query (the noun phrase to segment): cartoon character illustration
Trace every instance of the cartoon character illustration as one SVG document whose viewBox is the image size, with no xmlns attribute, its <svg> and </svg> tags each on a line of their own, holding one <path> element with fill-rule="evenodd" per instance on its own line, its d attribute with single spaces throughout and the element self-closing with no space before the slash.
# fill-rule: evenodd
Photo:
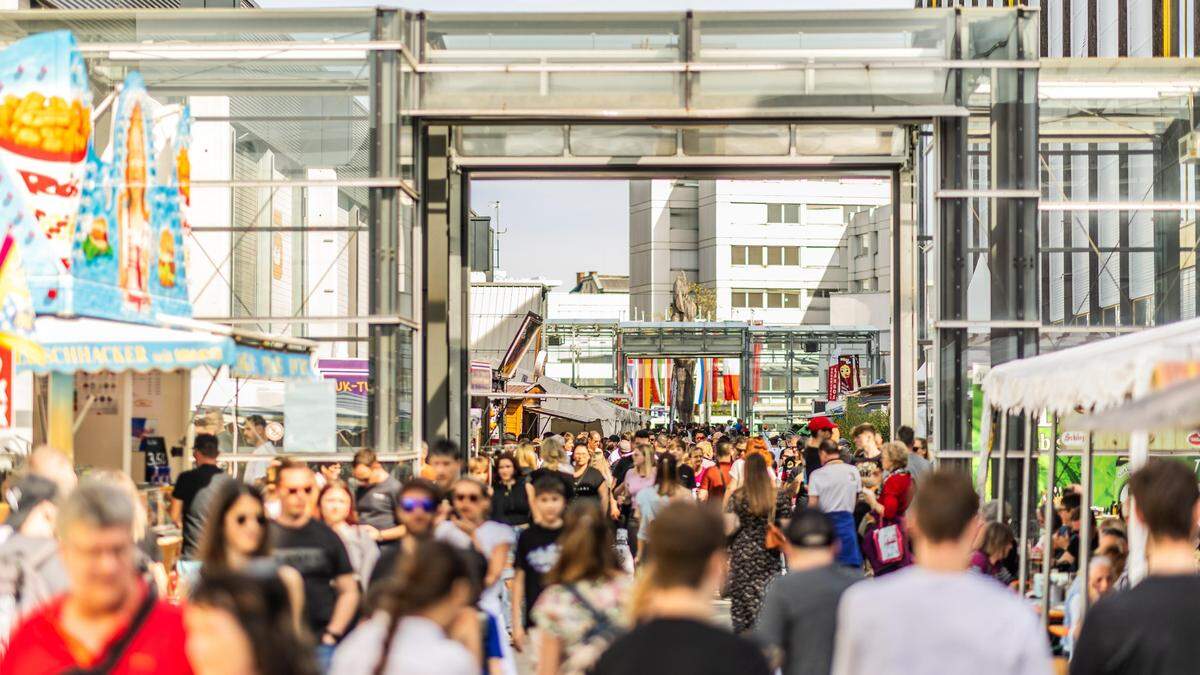
<svg viewBox="0 0 1200 675">
<path fill-rule="evenodd" d="M 175 244 L 173 233 L 169 230 L 164 228 L 161 232 L 160 236 L 157 268 L 160 285 L 165 288 L 171 288 L 175 286 L 176 278 Z"/>
<path fill-rule="evenodd" d="M 87 261 L 91 261 L 97 258 L 111 256 L 112 253 L 108 233 L 108 220 L 101 215 L 91 219 L 87 234 L 81 245 L 82 251 Z"/>
<path fill-rule="evenodd" d="M 123 290 L 126 302 L 138 311 L 144 310 L 150 301 L 149 289 L 150 241 L 150 216 L 147 195 L 148 179 L 146 137 L 141 103 L 137 103 L 132 107 L 127 134 L 127 146 L 123 182 L 118 197 L 117 213 L 120 251 L 118 274 L 118 285 Z"/>
</svg>

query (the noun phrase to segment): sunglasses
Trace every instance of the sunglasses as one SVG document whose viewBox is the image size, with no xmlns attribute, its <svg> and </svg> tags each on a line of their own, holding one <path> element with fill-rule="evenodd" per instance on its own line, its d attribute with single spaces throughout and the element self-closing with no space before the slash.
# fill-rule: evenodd
<svg viewBox="0 0 1200 675">
<path fill-rule="evenodd" d="M 312 485 L 304 487 L 296 487 L 286 488 L 284 491 L 285 494 L 293 496 L 298 494 L 311 495 L 314 489 Z"/>
<path fill-rule="evenodd" d="M 267 517 L 263 514 L 259 514 L 256 516 L 251 516 L 244 514 L 236 516 L 236 522 L 238 526 L 242 526 L 246 525 L 248 521 L 252 520 L 256 521 L 259 525 L 265 525 L 267 522 Z"/>
<path fill-rule="evenodd" d="M 453 496 L 454 501 L 459 502 L 463 501 L 473 503 L 481 502 L 483 498 L 481 495 L 475 494 L 455 493 Z"/>
<path fill-rule="evenodd" d="M 437 505 L 433 499 L 426 498 L 422 499 L 408 498 L 401 499 L 401 507 L 404 512 L 412 512 L 418 510 L 428 513 L 432 513 Z"/>
</svg>

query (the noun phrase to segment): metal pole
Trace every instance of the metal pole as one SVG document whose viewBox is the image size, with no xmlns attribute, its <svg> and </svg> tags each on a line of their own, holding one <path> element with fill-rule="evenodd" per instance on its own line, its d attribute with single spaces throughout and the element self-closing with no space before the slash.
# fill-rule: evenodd
<svg viewBox="0 0 1200 675">
<path fill-rule="evenodd" d="M 1088 607 L 1087 586 L 1088 565 L 1090 561 L 1091 541 L 1092 472 L 1093 468 L 1092 463 L 1094 447 L 1092 433 L 1088 431 L 1086 449 L 1082 459 L 1081 476 L 1082 497 L 1080 510 L 1081 524 L 1078 557 L 1078 574 L 1083 576 L 1083 596 L 1080 611 L 1080 621 L 1084 618 Z"/>
<path fill-rule="evenodd" d="M 997 522 L 1005 523 L 1007 519 L 1005 514 L 1006 500 L 1006 481 L 1008 412 L 1005 410 L 1000 413 L 1000 438 L 999 445 L 997 482 L 998 486 L 997 503 Z"/>
<path fill-rule="evenodd" d="M 1030 504 L 1036 495 L 1031 493 L 1030 484 L 1031 466 L 1033 458 L 1033 447 L 1036 441 L 1037 433 L 1037 426 L 1033 412 L 1029 411 L 1025 414 L 1028 433 L 1025 437 L 1025 446 L 1023 455 L 1020 514 L 1018 590 L 1023 595 L 1026 591 L 1026 583 L 1028 579 L 1028 543 Z M 1037 493 L 1035 488 L 1032 492 Z"/>
<path fill-rule="evenodd" d="M 1043 594 L 1041 600 L 1041 615 L 1044 628 L 1049 625 L 1050 589 L 1050 579 L 1053 566 L 1053 546 L 1052 539 L 1054 532 L 1052 527 L 1054 512 L 1054 491 L 1056 472 L 1058 433 L 1058 416 L 1055 412 L 1052 417 L 1051 435 L 1049 453 L 1049 463 L 1047 475 L 1044 511 L 1043 538 L 1043 558 L 1042 562 L 1043 580 Z"/>
</svg>

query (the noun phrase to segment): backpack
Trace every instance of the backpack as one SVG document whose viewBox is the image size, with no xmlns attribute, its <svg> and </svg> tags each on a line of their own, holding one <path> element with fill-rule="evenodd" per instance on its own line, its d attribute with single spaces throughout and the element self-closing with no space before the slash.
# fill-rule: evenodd
<svg viewBox="0 0 1200 675">
<path fill-rule="evenodd" d="M 22 619 L 47 602 L 57 594 L 56 585 L 42 574 L 41 569 L 58 551 L 53 540 L 47 540 L 44 546 L 32 551 L 27 548 L 14 548 L 0 549 L 0 653 L 6 650 L 9 638 Z"/>
</svg>

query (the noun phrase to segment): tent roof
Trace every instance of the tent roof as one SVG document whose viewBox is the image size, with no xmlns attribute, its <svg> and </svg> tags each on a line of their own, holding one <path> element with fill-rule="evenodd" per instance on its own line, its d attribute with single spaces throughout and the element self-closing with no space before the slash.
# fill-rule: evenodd
<svg viewBox="0 0 1200 675">
<path fill-rule="evenodd" d="M 1156 365 L 1169 362 L 1200 360 L 1200 318 L 1169 324 L 1037 356 L 1013 361 L 996 366 L 985 376 L 982 386 L 989 404 L 999 409 L 1017 412 L 1043 409 L 1058 413 L 1064 413 L 1079 408 L 1101 410 L 1119 405 L 1138 391 L 1139 385 L 1148 381 Z"/>
</svg>

